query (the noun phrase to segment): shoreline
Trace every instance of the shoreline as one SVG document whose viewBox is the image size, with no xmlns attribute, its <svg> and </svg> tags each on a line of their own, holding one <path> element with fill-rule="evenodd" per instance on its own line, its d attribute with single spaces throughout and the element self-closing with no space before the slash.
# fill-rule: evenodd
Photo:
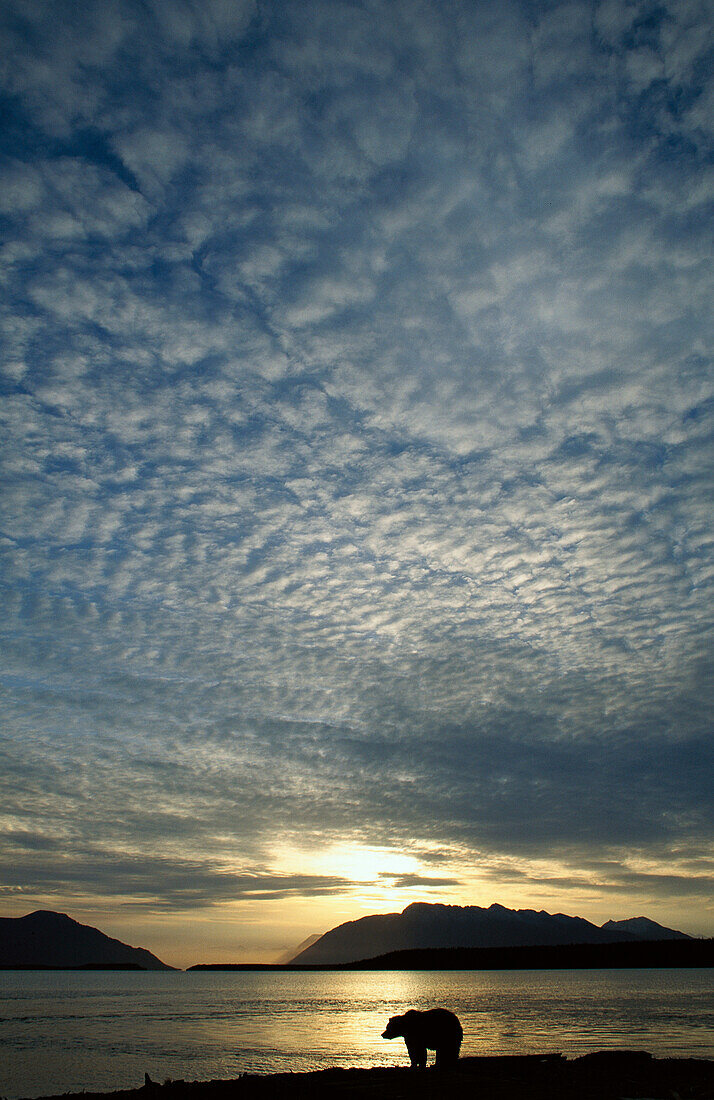
<svg viewBox="0 0 714 1100">
<path fill-rule="evenodd" d="M 446 970 L 477 970 L 640 969 L 706 969 L 714 967 L 714 939 L 644 941 L 608 944 L 573 944 L 475 948 L 423 948 L 399 950 L 353 962 L 337 963 L 198 963 L 187 968 L 187 972 L 259 970 L 275 971 Z"/>
<path fill-rule="evenodd" d="M 648 969 L 714 969 L 714 938 L 698 939 L 691 938 L 598 944 L 535 945 L 511 947 L 464 947 L 404 949 L 350 962 L 278 963 L 245 962 L 197 963 L 181 969 L 164 964 L 159 968 L 140 964 L 87 961 L 70 965 L 17 961 L 0 963 L 0 971 L 100 971 L 168 973 L 251 971 L 264 972 L 337 972 L 393 970 L 410 971 L 575 970 Z"/>
<path fill-rule="evenodd" d="M 107 1092 L 88 1092 L 45 1094 L 32 1100 L 115 1100 L 299 1100 L 423 1100 L 460 1100 L 480 1096 L 493 1100 L 614 1100 L 674 1096 L 695 1100 L 714 1100 L 714 1060 L 693 1058 L 656 1058 L 644 1051 L 613 1050 L 593 1052 L 570 1059 L 558 1052 L 529 1055 L 470 1056 L 461 1058 L 454 1070 L 412 1070 L 406 1066 L 320 1070 L 266 1074 L 245 1073 L 236 1078 L 201 1082 L 168 1079 L 162 1084 L 146 1078 L 143 1087 Z"/>
</svg>

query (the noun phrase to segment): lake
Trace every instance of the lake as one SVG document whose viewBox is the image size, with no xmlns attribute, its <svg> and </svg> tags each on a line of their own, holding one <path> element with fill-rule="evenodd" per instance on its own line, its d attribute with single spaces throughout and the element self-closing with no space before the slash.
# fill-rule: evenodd
<svg viewBox="0 0 714 1100">
<path fill-rule="evenodd" d="M 0 1096 L 10 1099 L 69 1091 L 133 1088 L 143 1084 L 145 1071 L 155 1080 L 231 1078 L 242 1072 L 268 1072 L 322 1068 L 408 1064 L 403 1040 L 386 1041 L 380 1038 L 388 1017 L 411 1008 L 447 1007 L 459 1014 L 465 1033 L 462 1055 L 559 1051 L 571 1056 L 598 1049 L 644 1049 L 660 1056 L 714 1057 L 714 970 L 659 969 L 594 971 L 244 972 L 0 972 Z"/>
</svg>

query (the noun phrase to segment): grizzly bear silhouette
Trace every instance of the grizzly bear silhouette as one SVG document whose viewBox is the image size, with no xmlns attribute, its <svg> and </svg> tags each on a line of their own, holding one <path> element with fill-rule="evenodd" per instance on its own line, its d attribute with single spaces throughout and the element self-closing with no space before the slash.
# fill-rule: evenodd
<svg viewBox="0 0 714 1100">
<path fill-rule="evenodd" d="M 391 1017 L 381 1037 L 387 1039 L 404 1037 L 412 1068 L 426 1068 L 427 1050 L 436 1050 L 435 1068 L 453 1068 L 458 1060 L 463 1034 L 462 1026 L 457 1016 L 448 1010 L 441 1008 L 425 1011 L 409 1010 L 405 1014 Z"/>
</svg>

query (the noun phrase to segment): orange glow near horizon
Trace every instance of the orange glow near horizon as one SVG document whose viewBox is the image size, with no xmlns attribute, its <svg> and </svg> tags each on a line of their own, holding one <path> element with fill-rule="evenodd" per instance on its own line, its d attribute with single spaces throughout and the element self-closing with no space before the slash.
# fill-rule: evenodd
<svg viewBox="0 0 714 1100">
<path fill-rule="evenodd" d="M 272 963 L 296 950 L 307 936 L 322 934 L 341 923 L 377 913 L 399 912 L 415 901 L 487 907 L 495 901 L 510 908 L 530 908 L 581 916 L 595 923 L 645 914 L 660 923 L 696 935 L 711 935 L 711 929 L 688 921 L 685 898 L 662 899 L 644 892 L 618 890 L 604 872 L 599 880 L 558 861 L 475 857 L 463 851 L 442 852 L 436 864 L 421 847 L 418 853 L 346 841 L 308 849 L 280 845 L 274 851 L 271 866 L 277 880 L 298 870 L 302 875 L 326 878 L 325 893 L 299 893 L 294 889 L 283 896 L 248 896 L 202 908 L 169 911 L 152 907 L 146 898 L 54 897 L 9 898 L 3 916 L 20 916 L 37 909 L 59 910 L 132 946 L 145 947 L 169 965 L 184 968 L 199 963 Z M 648 875 L 665 874 L 666 866 L 634 859 L 628 869 L 643 871 Z"/>
</svg>

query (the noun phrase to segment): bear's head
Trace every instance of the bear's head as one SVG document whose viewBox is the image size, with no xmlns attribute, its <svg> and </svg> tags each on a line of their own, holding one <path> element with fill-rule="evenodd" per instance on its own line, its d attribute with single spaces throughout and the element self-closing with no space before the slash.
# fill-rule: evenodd
<svg viewBox="0 0 714 1100">
<path fill-rule="evenodd" d="M 404 1016 L 394 1016 L 389 1019 L 386 1029 L 382 1034 L 383 1039 L 392 1039 L 403 1035 Z"/>
</svg>

